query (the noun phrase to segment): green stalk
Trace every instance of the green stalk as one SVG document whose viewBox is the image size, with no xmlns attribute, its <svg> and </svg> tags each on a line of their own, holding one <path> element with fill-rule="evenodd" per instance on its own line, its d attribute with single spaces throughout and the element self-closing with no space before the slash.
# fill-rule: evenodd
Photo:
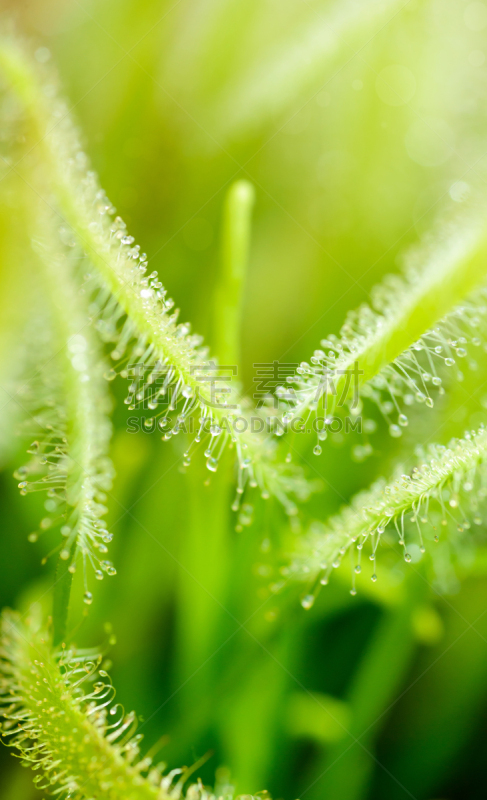
<svg viewBox="0 0 487 800">
<path fill-rule="evenodd" d="M 188 471 L 189 501 L 188 531 L 183 540 L 180 557 L 185 568 L 180 575 L 180 646 L 181 672 L 184 677 L 197 674 L 182 695 L 188 714 L 200 696 L 207 696 L 215 679 L 216 660 L 210 657 L 218 647 L 221 631 L 226 629 L 224 608 L 227 601 L 230 554 L 233 544 L 230 530 L 233 515 L 230 510 L 231 496 L 231 473 L 229 469 L 221 469 L 211 479 L 211 488 L 201 489 L 205 477 L 197 463 Z M 254 199 L 254 188 L 246 181 L 238 181 L 231 186 L 225 201 L 221 248 L 221 263 L 220 278 L 215 292 L 214 319 L 215 349 L 224 365 L 238 365 L 241 338 L 242 304 L 251 228 L 251 212 Z M 222 457 L 228 461 L 226 453 Z"/>
<path fill-rule="evenodd" d="M 241 346 L 242 304 L 251 234 L 251 220 L 252 210 L 255 200 L 255 192 L 253 186 L 247 181 L 241 180 L 234 183 L 228 192 L 225 202 L 222 239 L 220 280 L 216 292 L 216 300 L 214 318 L 214 346 L 222 364 L 229 365 L 237 365 L 241 363 Z"/>
<path fill-rule="evenodd" d="M 62 559 L 58 557 L 56 572 L 55 582 L 53 590 L 53 646 L 57 647 L 65 640 L 68 620 L 73 574 L 70 570 L 75 561 L 77 545 L 73 542 L 69 551 L 69 556 L 67 560 Z"/>
</svg>

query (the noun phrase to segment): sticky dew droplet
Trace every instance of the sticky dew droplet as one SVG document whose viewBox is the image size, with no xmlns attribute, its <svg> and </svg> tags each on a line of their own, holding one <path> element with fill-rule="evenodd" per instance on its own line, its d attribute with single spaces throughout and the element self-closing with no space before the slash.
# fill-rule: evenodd
<svg viewBox="0 0 487 800">
<path fill-rule="evenodd" d="M 306 610 L 310 609 L 313 605 L 315 601 L 315 599 L 314 595 L 310 594 L 305 594 L 301 599 L 301 606 Z"/>
</svg>

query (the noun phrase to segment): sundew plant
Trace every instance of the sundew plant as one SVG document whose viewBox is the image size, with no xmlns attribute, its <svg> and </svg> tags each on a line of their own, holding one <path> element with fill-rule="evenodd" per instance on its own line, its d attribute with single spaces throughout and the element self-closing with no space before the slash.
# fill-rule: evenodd
<svg viewBox="0 0 487 800">
<path fill-rule="evenodd" d="M 483 799 L 487 690 L 487 3 L 467 0 L 105 0 L 5 2 L 0 15 L 0 451 L 3 532 L 0 547 L 1 800 L 56 797 L 74 800 L 209 800 L 251 797 L 314 800 Z"/>
</svg>

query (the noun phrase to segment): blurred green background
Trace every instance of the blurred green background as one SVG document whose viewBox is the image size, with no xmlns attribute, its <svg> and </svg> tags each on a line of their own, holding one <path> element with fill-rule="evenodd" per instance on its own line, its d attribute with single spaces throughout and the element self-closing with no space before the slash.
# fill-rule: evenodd
<svg viewBox="0 0 487 800">
<path fill-rule="evenodd" d="M 0 6 L 35 47 L 49 48 L 101 183 L 193 328 L 212 341 L 223 203 L 229 186 L 240 177 L 252 182 L 257 196 L 244 304 L 241 381 L 252 395 L 255 363 L 307 360 L 323 336 L 338 331 L 347 311 L 368 300 L 373 286 L 386 273 L 397 271 L 404 251 L 429 229 L 437 215 L 459 207 L 474 189 L 485 191 L 487 176 L 487 4 L 460 0 L 353 2 L 344 0 L 40 0 L 4 2 Z M 200 773 L 209 784 L 218 768 L 228 769 L 239 792 L 269 791 L 275 798 L 318 800 L 450 800 L 485 797 L 484 767 L 487 756 L 487 560 L 481 547 L 449 572 L 440 552 L 433 567 L 428 555 L 404 570 L 394 548 L 381 557 L 377 585 L 364 576 L 353 599 L 345 567 L 307 613 L 299 604 L 300 588 L 275 596 L 267 588 L 278 573 L 277 548 L 287 521 L 275 503 L 254 498 L 254 523 L 236 532 L 230 470 L 221 469 L 208 488 L 202 466 L 182 471 L 183 440 L 162 443 L 158 434 L 128 434 L 122 381 L 115 383 L 113 456 L 117 474 L 109 515 L 117 577 L 94 586 L 95 601 L 77 639 L 84 644 L 105 643 L 104 623 L 110 622 L 116 635 L 111 673 L 121 703 L 138 711 L 147 747 L 167 734 L 160 756 L 173 767 L 214 753 Z M 308 474 L 321 479 L 324 490 L 311 501 L 305 515 L 323 519 L 407 452 L 416 440 L 444 442 L 481 420 L 487 394 L 487 364 L 481 364 L 425 419 L 417 415 L 400 442 L 376 433 L 370 458 L 362 462 L 353 437 L 334 436 L 320 459 L 305 451 Z M 22 444 L 5 456 L 1 476 L 0 605 L 21 606 L 41 597 L 48 607 L 54 563 L 40 566 L 50 542 L 27 543 L 27 534 L 36 527 L 43 499 L 20 498 L 11 473 L 24 459 Z M 1 800 L 29 800 L 35 796 L 29 772 L 20 770 L 5 748 L 0 753 Z M 15 278 L 15 266 L 2 258 L 2 291 Z"/>
</svg>

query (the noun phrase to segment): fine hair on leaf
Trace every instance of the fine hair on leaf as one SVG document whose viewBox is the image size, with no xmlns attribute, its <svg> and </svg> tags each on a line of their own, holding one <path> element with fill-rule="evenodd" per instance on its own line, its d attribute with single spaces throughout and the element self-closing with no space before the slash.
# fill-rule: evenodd
<svg viewBox="0 0 487 800">
<path fill-rule="evenodd" d="M 38 789 L 46 790 L 57 796 L 86 800 L 97 797 L 110 800 L 169 800 L 184 796 L 192 800 L 214 800 L 214 794 L 199 782 L 184 786 L 192 774 L 201 765 L 167 771 L 165 764 L 156 762 L 150 754 L 144 757 L 140 755 L 141 734 L 137 734 L 137 718 L 133 712 L 126 713 L 121 705 L 114 702 L 115 691 L 103 666 L 103 658 L 94 650 L 78 650 L 64 645 L 56 651 L 52 649 L 50 632 L 43 626 L 39 609 L 33 606 L 26 620 L 13 612 L 4 611 L 1 622 L 0 659 L 0 700 L 5 721 L 2 730 L 4 743 L 14 749 L 24 765 L 36 771 L 34 782 Z M 225 798 L 233 798 L 232 787 L 226 787 Z"/>
<path fill-rule="evenodd" d="M 393 437 L 398 438 L 408 424 L 407 407 L 417 403 L 433 408 L 435 395 L 445 393 L 443 383 L 453 368 L 457 381 L 462 379 L 460 367 L 468 354 L 475 369 L 475 352 L 486 345 L 487 211 L 481 200 L 467 212 L 463 210 L 447 223 L 438 223 L 436 230 L 427 237 L 424 243 L 409 254 L 404 275 L 390 275 L 373 289 L 371 305 L 365 304 L 348 315 L 339 336 L 331 335 L 321 340 L 319 349 L 315 350 L 309 362 L 301 362 L 295 376 L 288 379 L 288 385 L 281 388 L 280 395 L 287 407 L 282 419 L 286 426 L 295 418 L 318 417 L 316 455 L 322 452 L 321 444 L 328 436 L 328 427 L 343 406 L 356 416 L 362 412 L 364 399 L 377 406 Z"/>
<path fill-rule="evenodd" d="M 298 467 L 285 464 L 277 457 L 275 442 L 270 434 L 261 433 L 262 425 L 253 430 L 248 401 L 240 397 L 232 385 L 220 389 L 222 377 L 217 362 L 211 358 L 199 335 L 193 334 L 189 323 L 178 323 L 178 312 L 155 272 L 148 274 L 147 254 L 143 253 L 99 185 L 95 173 L 90 169 L 65 103 L 43 92 L 43 85 L 27 54 L 19 44 L 5 38 L 0 40 L 0 68 L 28 114 L 37 138 L 37 147 L 46 182 L 56 199 L 55 215 L 61 221 L 60 234 L 68 246 L 78 245 L 92 264 L 85 288 L 92 297 L 90 309 L 100 335 L 110 344 L 112 357 L 124 379 L 131 379 L 126 404 L 132 410 L 144 403 L 154 412 L 170 392 L 169 408 L 155 415 L 164 439 L 178 434 L 191 415 L 199 413 L 200 427 L 184 457 L 188 466 L 194 450 L 204 439 L 206 464 L 211 473 L 216 471 L 223 448 L 229 443 L 235 449 L 237 464 L 237 495 L 241 495 L 247 485 L 251 488 L 260 487 L 264 496 L 275 495 L 282 503 L 287 513 L 295 515 L 297 508 L 292 496 L 305 500 L 311 490 Z M 115 368 L 106 372 L 109 380 L 118 375 Z M 177 416 L 172 428 L 169 415 L 177 410 Z M 233 230 L 238 241 L 242 231 L 238 226 Z"/>
<path fill-rule="evenodd" d="M 483 525 L 482 509 L 487 497 L 487 430 L 483 427 L 476 431 L 466 433 L 462 439 L 454 439 L 446 446 L 430 444 L 423 452 L 418 447 L 418 455 L 422 458 L 411 471 L 405 472 L 405 467 L 398 467 L 391 481 L 379 480 L 369 489 L 356 495 L 349 504 L 325 523 L 313 523 L 308 533 L 299 539 L 290 558 L 290 566 L 283 569 L 283 574 L 307 582 L 311 589 L 303 597 L 302 604 L 307 608 L 311 606 L 320 587 L 327 584 L 334 569 L 339 568 L 346 554 L 350 556 L 352 571 L 352 594 L 356 594 L 355 577 L 362 572 L 365 556 L 372 562 L 371 581 L 377 580 L 376 562 L 383 539 L 394 535 L 403 551 L 404 560 L 410 564 L 411 556 L 408 547 L 414 542 L 420 553 L 425 553 L 425 539 L 432 540 L 431 548 L 445 536 L 453 544 L 455 539 L 468 545 L 467 538 L 472 538 L 471 527 Z"/>
</svg>

